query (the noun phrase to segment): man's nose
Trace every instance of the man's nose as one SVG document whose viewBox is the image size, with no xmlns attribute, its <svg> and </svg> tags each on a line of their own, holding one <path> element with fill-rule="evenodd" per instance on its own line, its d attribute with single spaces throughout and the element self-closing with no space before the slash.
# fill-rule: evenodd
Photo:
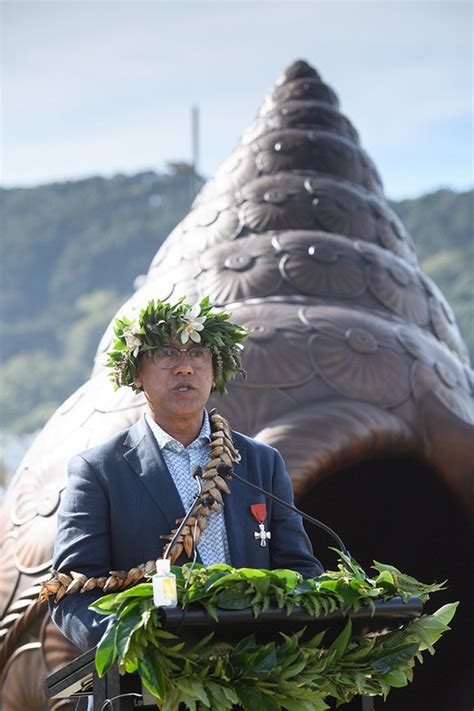
<svg viewBox="0 0 474 711">
<path fill-rule="evenodd" d="M 175 372 L 180 374 L 187 373 L 193 373 L 193 368 L 187 352 L 182 350 L 179 355 L 179 360 L 175 367 Z"/>
</svg>

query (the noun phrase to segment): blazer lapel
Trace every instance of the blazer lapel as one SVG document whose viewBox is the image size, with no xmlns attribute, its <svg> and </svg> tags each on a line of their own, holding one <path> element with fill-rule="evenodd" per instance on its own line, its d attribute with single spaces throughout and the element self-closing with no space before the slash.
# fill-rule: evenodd
<svg viewBox="0 0 474 711">
<path fill-rule="evenodd" d="M 249 502 L 249 494 L 253 493 L 242 483 L 234 480 L 231 484 L 231 494 L 225 498 L 224 512 L 227 534 L 232 565 L 238 568 L 252 565 L 252 561 L 248 558 L 251 551 L 250 540 L 253 536 L 244 523 L 248 520 Z M 236 473 L 243 478 L 247 478 L 246 453 L 244 447 L 240 448 L 236 442 L 236 444 L 241 455 L 241 461 L 234 466 Z"/>
<path fill-rule="evenodd" d="M 154 436 L 143 416 L 130 430 L 124 444 L 128 448 L 123 455 L 125 459 L 139 477 L 141 481 L 156 504 L 169 525 L 169 530 L 176 527 L 175 519 L 184 516 L 184 509 L 179 495 Z"/>
</svg>

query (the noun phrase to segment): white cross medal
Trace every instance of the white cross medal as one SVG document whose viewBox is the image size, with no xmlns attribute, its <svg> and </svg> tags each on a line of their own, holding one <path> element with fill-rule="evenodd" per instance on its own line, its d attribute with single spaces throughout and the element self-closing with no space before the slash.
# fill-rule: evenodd
<svg viewBox="0 0 474 711">
<path fill-rule="evenodd" d="M 266 506 L 265 502 L 260 504 L 252 504 L 250 508 L 252 515 L 257 522 L 259 527 L 259 531 L 254 533 L 254 539 L 260 541 L 260 547 L 267 547 L 267 540 L 271 539 L 271 532 L 265 530 L 265 526 L 264 522 L 267 514 L 266 510 Z"/>
</svg>

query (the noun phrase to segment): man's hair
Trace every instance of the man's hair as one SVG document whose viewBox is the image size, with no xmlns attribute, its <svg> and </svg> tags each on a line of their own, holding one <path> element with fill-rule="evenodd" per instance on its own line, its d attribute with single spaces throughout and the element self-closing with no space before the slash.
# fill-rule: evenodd
<svg viewBox="0 0 474 711">
<path fill-rule="evenodd" d="M 135 384 L 141 358 L 176 339 L 185 344 L 189 341 L 207 348 L 211 351 L 213 357 L 215 390 L 222 394 L 226 392 L 226 382 L 240 373 L 245 379 L 245 372 L 242 367 L 241 359 L 242 343 L 248 334 L 247 329 L 230 321 L 231 313 L 222 311 L 215 311 L 207 296 L 194 306 L 184 303 L 184 297 L 174 304 L 152 299 L 140 312 L 136 321 L 130 321 L 127 317 L 115 318 L 114 323 L 115 340 L 112 348 L 108 353 L 107 367 L 111 368 L 111 376 L 115 389 L 122 386 L 130 386 L 136 393 L 142 389 Z"/>
</svg>

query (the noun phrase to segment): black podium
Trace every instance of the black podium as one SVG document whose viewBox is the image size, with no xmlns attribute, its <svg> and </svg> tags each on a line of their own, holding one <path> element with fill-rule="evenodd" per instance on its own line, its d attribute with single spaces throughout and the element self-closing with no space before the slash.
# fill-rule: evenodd
<svg viewBox="0 0 474 711">
<path fill-rule="evenodd" d="M 255 619 L 251 610 L 218 610 L 218 621 L 214 620 L 204 609 L 170 607 L 159 609 L 162 627 L 190 643 L 197 641 L 210 631 L 215 631 L 215 640 L 232 643 L 252 633 L 263 643 L 277 639 L 279 632 L 292 633 L 306 626 L 304 638 L 310 638 L 325 628 L 333 637 L 340 632 L 347 619 L 338 611 L 322 617 L 312 617 L 302 608 L 295 608 L 290 615 L 278 608 L 269 608 Z M 74 698 L 79 699 L 93 695 L 94 711 L 131 711 L 135 709 L 156 709 L 156 705 L 143 688 L 138 674 L 119 676 L 117 664 L 100 680 L 95 670 L 95 647 L 47 677 L 44 687 L 46 698 Z M 352 621 L 354 636 L 384 629 L 395 629 L 402 624 L 421 615 L 423 611 L 423 604 L 419 598 L 411 598 L 406 604 L 398 597 L 389 601 L 375 603 L 375 615 L 367 605 L 349 615 Z M 374 710 L 373 697 L 361 697 L 362 711 Z M 84 699 L 84 710 L 88 706 Z"/>
</svg>

